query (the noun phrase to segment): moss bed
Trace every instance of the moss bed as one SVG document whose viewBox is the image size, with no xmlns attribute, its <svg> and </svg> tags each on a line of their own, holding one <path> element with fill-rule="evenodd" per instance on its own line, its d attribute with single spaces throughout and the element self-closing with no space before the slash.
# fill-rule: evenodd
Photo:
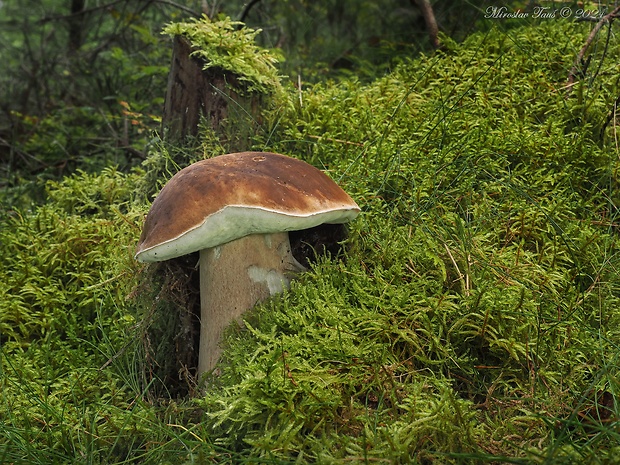
<svg viewBox="0 0 620 465">
<path fill-rule="evenodd" d="M 321 259 L 285 293 L 248 313 L 244 328 L 229 329 L 221 372 L 205 395 L 191 396 L 191 367 L 170 363 L 193 338 L 182 334 L 192 320 L 191 273 L 181 266 L 171 275 L 134 262 L 132 255 L 154 185 L 144 186 L 156 171 L 168 177 L 178 168 L 162 143 L 140 169 L 127 174 L 109 168 L 96 175 L 81 173 L 48 186 L 48 202 L 30 210 L 1 212 L 0 255 L 0 463 L 614 463 L 619 460 L 620 289 L 618 233 L 618 153 L 615 125 L 607 119 L 620 92 L 617 84 L 619 43 L 597 43 L 589 49 L 590 65 L 572 88 L 566 88 L 568 72 L 592 25 L 558 20 L 511 30 L 494 27 L 459 44 L 443 37 L 444 50 L 399 64 L 391 73 L 364 85 L 353 78 L 309 86 L 301 94 L 290 86 L 288 102 L 266 111 L 264 129 L 254 137 L 254 148 L 294 155 L 326 171 L 360 204 L 363 214 L 350 225 L 344 260 Z M 203 146 L 178 164 L 222 152 L 207 136 Z"/>
</svg>

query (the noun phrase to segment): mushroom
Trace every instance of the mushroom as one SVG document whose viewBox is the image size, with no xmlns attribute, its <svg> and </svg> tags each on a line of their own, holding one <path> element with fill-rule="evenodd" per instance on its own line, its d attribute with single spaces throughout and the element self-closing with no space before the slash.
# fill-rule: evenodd
<svg viewBox="0 0 620 465">
<path fill-rule="evenodd" d="M 257 303 L 287 288 L 292 277 L 305 269 L 292 255 L 288 231 L 299 231 L 325 224 L 343 224 L 354 219 L 361 210 L 351 197 L 323 172 L 303 161 L 275 153 L 257 152 L 244 152 L 219 156 L 192 164 L 176 173 L 161 190 L 148 212 L 135 256 L 141 263 L 162 261 L 199 251 L 201 318 L 197 379 L 214 369 L 221 353 L 219 343 L 223 329 Z"/>
</svg>

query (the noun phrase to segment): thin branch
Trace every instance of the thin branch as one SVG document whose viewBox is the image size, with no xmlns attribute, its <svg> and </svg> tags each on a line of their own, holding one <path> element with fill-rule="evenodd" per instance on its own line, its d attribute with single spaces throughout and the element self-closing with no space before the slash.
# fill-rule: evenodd
<svg viewBox="0 0 620 465">
<path fill-rule="evenodd" d="M 607 127 L 611 121 L 616 119 L 617 114 L 617 110 L 620 106 L 620 96 L 618 96 L 615 101 L 612 108 L 609 113 L 601 129 L 600 134 L 600 138 L 602 139 L 607 128 Z M 616 126 L 615 122 L 613 126 Z"/>
<path fill-rule="evenodd" d="M 603 65 L 604 59 L 603 59 L 607 54 L 612 33 L 611 23 L 610 21 L 608 28 L 608 32 L 605 43 L 604 48 L 602 52 L 602 56 L 603 58 L 599 61 L 599 65 L 592 77 L 592 80 L 596 79 Z"/>
<path fill-rule="evenodd" d="M 365 145 L 362 143 L 355 142 L 339 139 L 330 138 L 322 136 L 313 135 L 309 135 L 306 137 L 310 138 L 320 140 L 318 141 L 325 140 L 329 142 L 343 143 L 341 144 L 352 145 L 362 147 Z"/>
<path fill-rule="evenodd" d="M 578 75 L 583 72 L 582 65 L 584 62 L 584 57 L 588 49 L 596 37 L 603 25 L 607 23 L 611 24 L 614 19 L 618 17 L 618 13 L 620 13 L 620 6 L 618 6 L 610 13 L 602 17 L 596 24 L 587 38 L 585 43 L 578 54 L 569 73 L 567 81 L 567 97 L 570 93 Z"/>
<path fill-rule="evenodd" d="M 253 6 L 261 1 L 262 0 L 251 0 L 244 8 L 239 18 L 240 23 L 241 22 L 245 22 L 245 18 L 246 19 L 249 12 Z"/>
<path fill-rule="evenodd" d="M 447 244 L 443 243 L 444 247 L 450 258 L 459 276 L 457 278 L 461 283 L 465 295 L 470 296 L 469 281 L 468 275 L 462 273 L 460 270 L 456 261 Z"/>
<path fill-rule="evenodd" d="M 38 22 L 38 24 L 43 24 L 47 22 L 63 20 L 72 19 L 78 16 L 82 16 L 100 10 L 104 10 L 109 8 L 120 3 L 126 2 L 128 0 L 115 0 L 110 3 L 93 7 L 86 9 L 81 10 L 70 14 L 64 15 L 60 15 L 48 16 L 41 18 Z"/>
<path fill-rule="evenodd" d="M 178 9 L 187 13 L 193 17 L 199 18 L 201 17 L 201 13 L 195 11 L 190 8 L 187 7 L 178 3 L 168 0 L 155 0 L 155 3 L 158 3 L 168 5 Z"/>
<path fill-rule="evenodd" d="M 431 5 L 429 0 L 411 0 L 411 3 L 418 6 L 422 13 L 426 26 L 430 41 L 434 48 L 440 48 L 440 43 L 438 37 L 438 27 L 434 13 Z"/>
<path fill-rule="evenodd" d="M 93 7 L 69 14 L 65 15 L 56 15 L 43 17 L 38 22 L 40 25 L 48 22 L 72 19 L 78 16 L 86 15 L 97 11 L 109 9 L 120 3 L 128 3 L 130 0 L 114 0 L 109 3 Z M 157 3 L 171 6 L 191 15 L 191 16 L 199 18 L 201 14 L 190 8 L 170 0 L 156 0 L 148 3 Z"/>
</svg>

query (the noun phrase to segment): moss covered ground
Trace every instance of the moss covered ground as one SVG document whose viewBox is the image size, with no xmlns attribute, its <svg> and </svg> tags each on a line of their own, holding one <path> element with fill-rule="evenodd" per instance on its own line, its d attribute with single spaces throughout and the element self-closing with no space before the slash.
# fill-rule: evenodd
<svg viewBox="0 0 620 465">
<path fill-rule="evenodd" d="M 286 292 L 248 313 L 244 329 L 230 328 L 220 374 L 204 395 L 191 396 L 178 387 L 192 378 L 180 373 L 170 376 L 166 362 L 179 350 L 184 311 L 172 295 L 191 279 L 185 273 L 166 278 L 153 267 L 135 263 L 132 255 L 155 184 L 153 173 L 169 177 L 182 163 L 224 152 L 211 138 L 182 160 L 163 144 L 153 147 L 144 167 L 125 174 L 109 168 L 96 175 L 81 173 L 47 186 L 48 201 L 32 210 L 4 210 L 0 232 L 0 463 L 614 463 L 619 460 L 620 290 L 618 232 L 618 146 L 612 109 L 620 90 L 617 81 L 620 48 L 615 40 L 598 39 L 588 51 L 589 64 L 573 87 L 566 87 L 568 74 L 593 25 L 556 19 L 520 28 L 492 28 L 457 44 L 444 37 L 444 50 L 402 62 L 390 73 L 364 85 L 353 77 L 289 90 L 288 101 L 268 110 L 253 148 L 291 154 L 327 171 L 359 204 L 363 213 L 350 227 L 345 260 L 321 260 Z"/>
</svg>

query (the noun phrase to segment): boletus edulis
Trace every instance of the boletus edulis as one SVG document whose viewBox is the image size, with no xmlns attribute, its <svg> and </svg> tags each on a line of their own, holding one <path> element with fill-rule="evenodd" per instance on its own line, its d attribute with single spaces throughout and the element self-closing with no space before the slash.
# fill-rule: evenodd
<svg viewBox="0 0 620 465">
<path fill-rule="evenodd" d="M 305 267 L 292 255 L 288 232 L 306 230 L 324 224 L 344 224 L 354 219 L 361 211 L 350 196 L 322 171 L 300 160 L 279 154 L 259 152 L 244 152 L 219 156 L 192 164 L 176 173 L 162 189 L 152 204 L 146 218 L 135 256 L 137 260 L 144 262 L 162 261 L 199 251 L 201 319 L 197 379 L 214 368 L 221 354 L 219 344 L 222 330 L 257 303 L 287 288 L 293 276 Z"/>
</svg>

